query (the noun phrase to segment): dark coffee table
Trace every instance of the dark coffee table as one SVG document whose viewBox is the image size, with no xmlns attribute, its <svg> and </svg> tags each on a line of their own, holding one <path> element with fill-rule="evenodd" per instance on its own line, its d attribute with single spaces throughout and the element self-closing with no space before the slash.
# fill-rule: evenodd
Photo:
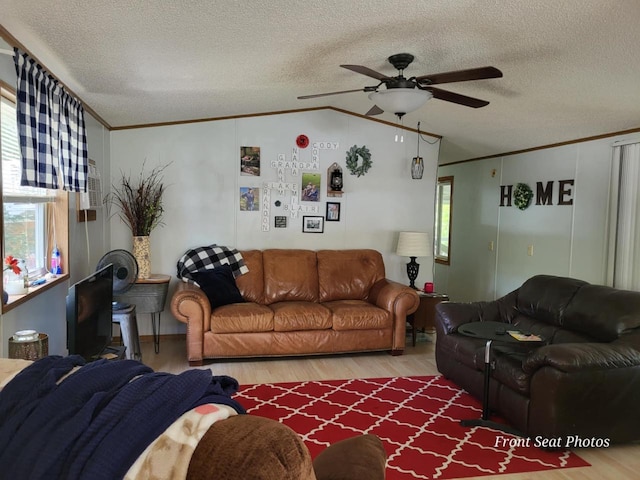
<svg viewBox="0 0 640 480">
<path fill-rule="evenodd" d="M 544 339 L 538 336 L 540 339 L 528 340 L 518 340 L 509 334 L 508 331 L 515 331 L 528 336 L 526 332 L 522 332 L 513 325 L 500 322 L 488 321 L 484 322 L 473 322 L 461 325 L 457 331 L 461 334 L 470 337 L 486 340 L 484 362 L 484 379 L 483 402 L 482 414 L 481 418 L 464 420 L 459 423 L 463 426 L 481 426 L 491 428 L 518 436 L 524 436 L 523 434 L 510 426 L 495 422 L 489 419 L 490 414 L 489 393 L 492 366 L 490 356 L 493 341 L 508 344 L 515 344 L 526 347 L 526 346 L 537 347 L 544 343 Z"/>
</svg>

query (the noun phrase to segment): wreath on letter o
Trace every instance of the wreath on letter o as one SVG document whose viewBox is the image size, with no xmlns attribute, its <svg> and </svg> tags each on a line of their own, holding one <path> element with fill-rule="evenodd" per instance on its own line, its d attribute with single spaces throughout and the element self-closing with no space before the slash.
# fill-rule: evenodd
<svg viewBox="0 0 640 480">
<path fill-rule="evenodd" d="M 521 210 L 524 210 L 530 206 L 531 201 L 533 197 L 533 193 L 531 188 L 527 184 L 523 183 L 518 183 L 515 188 L 514 193 L 514 203 L 517 208 Z"/>
<path fill-rule="evenodd" d="M 356 175 L 359 177 L 367 173 L 372 164 L 370 152 L 366 146 L 358 147 L 354 144 L 347 153 L 346 162 L 346 166 L 352 175 Z M 362 164 L 358 165 L 359 156 L 362 160 Z"/>
</svg>

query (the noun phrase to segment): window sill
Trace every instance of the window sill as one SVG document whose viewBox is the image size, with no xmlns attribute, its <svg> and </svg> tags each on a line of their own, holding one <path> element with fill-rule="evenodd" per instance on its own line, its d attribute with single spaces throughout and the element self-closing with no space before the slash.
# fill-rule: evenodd
<svg viewBox="0 0 640 480">
<path fill-rule="evenodd" d="M 69 274 L 62 274 L 56 278 L 48 279 L 45 284 L 29 287 L 27 294 L 15 295 L 9 295 L 9 299 L 7 303 L 2 306 L 2 314 L 7 313 L 18 306 L 27 302 L 31 299 L 52 288 L 53 287 L 69 280 Z"/>
</svg>

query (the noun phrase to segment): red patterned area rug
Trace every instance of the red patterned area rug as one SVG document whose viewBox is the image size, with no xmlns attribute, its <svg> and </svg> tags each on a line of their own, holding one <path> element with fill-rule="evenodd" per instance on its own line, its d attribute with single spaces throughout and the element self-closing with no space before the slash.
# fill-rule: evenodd
<svg viewBox="0 0 640 480">
<path fill-rule="evenodd" d="M 541 471 L 554 469 L 590 466 L 587 462 L 568 450 L 550 452 L 531 446 L 515 445 L 509 446 L 509 440 L 519 438 L 486 428 L 469 428 L 458 425 L 461 419 L 476 418 L 481 415 L 481 404 L 469 394 L 441 376 L 384 378 L 322 381 L 250 385 L 242 387 L 235 397 L 251 414 L 278 420 L 289 426 L 303 438 L 313 457 L 332 443 L 362 433 L 373 433 L 382 439 L 388 456 L 387 467 L 387 480 L 430 479 L 449 479 L 488 475 Z"/>
</svg>

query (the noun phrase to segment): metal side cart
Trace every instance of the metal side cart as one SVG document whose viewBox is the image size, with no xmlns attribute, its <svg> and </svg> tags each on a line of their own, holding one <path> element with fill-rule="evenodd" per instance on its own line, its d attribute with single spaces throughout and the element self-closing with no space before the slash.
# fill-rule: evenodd
<svg viewBox="0 0 640 480">
<path fill-rule="evenodd" d="M 154 348 L 155 354 L 159 353 L 160 329 L 161 314 L 164 309 L 171 276 L 162 274 L 151 274 L 150 278 L 137 278 L 134 284 L 126 293 L 116 296 L 114 300 L 131 303 L 135 305 L 137 314 L 151 314 L 151 319 L 153 332 Z"/>
</svg>

